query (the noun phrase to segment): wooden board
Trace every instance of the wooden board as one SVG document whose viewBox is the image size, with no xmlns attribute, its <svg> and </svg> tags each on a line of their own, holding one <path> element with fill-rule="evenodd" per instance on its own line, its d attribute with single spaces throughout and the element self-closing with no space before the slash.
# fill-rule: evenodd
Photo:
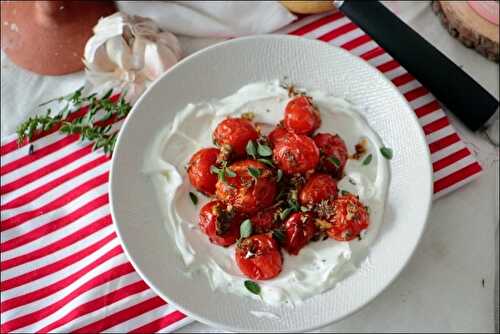
<svg viewBox="0 0 500 334">
<path fill-rule="evenodd" d="M 289 1 L 280 1 L 288 10 L 294 13 L 301 14 L 312 14 L 321 13 L 327 11 L 334 10 L 335 8 L 332 1 L 321 0 L 319 1 L 302 1 L 293 0 Z"/>
<path fill-rule="evenodd" d="M 499 26 L 489 21 L 474 11 L 466 1 L 433 1 L 432 7 L 434 11 L 438 16 L 445 27 L 453 37 L 458 39 L 466 46 L 474 49 L 484 56 L 493 61 L 499 62 Z"/>
</svg>

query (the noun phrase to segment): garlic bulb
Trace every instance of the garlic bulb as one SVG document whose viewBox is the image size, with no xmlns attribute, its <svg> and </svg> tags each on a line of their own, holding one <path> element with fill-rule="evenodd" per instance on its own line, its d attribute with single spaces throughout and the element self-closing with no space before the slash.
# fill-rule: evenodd
<svg viewBox="0 0 500 334">
<path fill-rule="evenodd" d="M 89 39 L 86 45 L 83 60 L 86 66 L 86 73 L 87 85 L 96 90 L 104 90 L 112 88 L 127 92 L 127 100 L 133 102 L 139 97 L 149 84 L 177 62 L 181 56 L 181 49 L 177 38 L 169 32 L 161 30 L 155 22 L 148 18 L 132 16 L 119 12 L 100 20 L 93 30 L 95 35 Z"/>
</svg>

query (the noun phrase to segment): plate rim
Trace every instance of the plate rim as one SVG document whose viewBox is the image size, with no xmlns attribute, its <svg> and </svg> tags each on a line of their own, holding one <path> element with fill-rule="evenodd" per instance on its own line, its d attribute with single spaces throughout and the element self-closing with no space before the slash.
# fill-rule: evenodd
<svg viewBox="0 0 500 334">
<path fill-rule="evenodd" d="M 426 141 L 424 132 L 413 109 L 393 82 L 375 67 L 365 60 L 340 47 L 315 39 L 311 39 L 300 36 L 281 34 L 262 34 L 235 38 L 220 42 L 201 49 L 184 58 L 155 79 L 136 101 L 122 125 L 118 134 L 115 149 L 119 147 L 123 135 L 133 113 L 138 112 L 141 103 L 155 86 L 172 71 L 190 60 L 216 48 L 223 48 L 229 45 L 244 42 L 249 40 L 278 39 L 300 40 L 301 42 L 322 44 L 324 46 L 334 48 L 356 62 L 369 67 L 371 71 L 375 72 L 376 76 L 390 85 L 392 89 L 396 92 L 398 97 L 408 110 L 419 134 L 419 139 L 424 146 L 427 153 L 425 156 L 429 173 L 426 174 L 430 182 L 427 191 L 428 199 L 425 206 L 426 211 L 421 229 L 414 246 L 406 260 L 393 277 L 385 283 L 379 291 L 360 305 L 341 316 L 333 320 L 324 321 L 308 327 L 294 328 L 293 331 L 302 332 L 316 330 L 340 321 L 355 314 L 368 305 L 390 286 L 401 274 L 414 256 L 417 248 L 427 227 L 433 199 L 433 183 L 432 164 L 429 146 Z M 253 332 L 246 328 L 232 327 L 203 317 L 193 313 L 180 306 L 169 298 L 156 286 L 152 283 L 139 267 L 123 240 L 121 231 L 115 218 L 113 194 L 113 184 L 116 155 L 112 154 L 108 185 L 109 207 L 115 231 L 125 255 L 137 273 L 156 294 L 178 310 L 195 320 L 212 327 L 229 331 L 244 332 Z M 272 330 L 278 332 L 289 332 L 289 330 L 279 330 Z"/>
</svg>

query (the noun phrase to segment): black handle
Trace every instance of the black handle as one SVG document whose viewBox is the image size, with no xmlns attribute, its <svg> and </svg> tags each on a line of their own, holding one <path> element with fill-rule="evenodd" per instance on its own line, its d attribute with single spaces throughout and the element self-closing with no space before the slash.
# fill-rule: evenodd
<svg viewBox="0 0 500 334">
<path fill-rule="evenodd" d="M 443 54 L 377 1 L 362 1 L 349 0 L 335 2 L 339 9 L 356 24 L 365 31 L 384 49 L 418 80 L 426 87 L 452 112 L 469 128 L 474 131 L 480 128 L 494 115 L 498 108 L 498 101 L 471 77 Z"/>
</svg>

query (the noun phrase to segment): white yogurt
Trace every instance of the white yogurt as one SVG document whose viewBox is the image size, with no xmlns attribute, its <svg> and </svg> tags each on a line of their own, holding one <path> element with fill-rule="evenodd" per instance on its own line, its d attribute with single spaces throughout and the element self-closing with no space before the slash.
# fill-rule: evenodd
<svg viewBox="0 0 500 334">
<path fill-rule="evenodd" d="M 289 99 L 287 91 L 280 86 L 278 81 L 248 84 L 234 94 L 221 100 L 189 105 L 177 114 L 173 122 L 158 134 L 145 156 L 144 172 L 150 176 L 157 189 L 157 197 L 164 214 L 164 224 L 185 264 L 184 272 L 187 276 L 205 274 L 212 289 L 256 298 L 270 305 L 295 305 L 310 297 L 330 289 L 356 269 L 366 257 L 383 219 L 384 204 L 389 182 L 389 166 L 387 160 L 380 154 L 381 140 L 353 105 L 345 100 L 320 91 L 307 91 L 320 110 L 322 122 L 319 132 L 338 133 L 345 141 L 351 154 L 354 150 L 354 145 L 364 138 L 368 140 L 367 151 L 373 155 L 372 162 L 364 167 L 362 161 L 348 160 L 345 169 L 345 176 L 338 184 L 339 188 L 358 195 L 363 203 L 369 207 L 370 224 L 363 234 L 363 239 L 349 242 L 339 242 L 332 239 L 310 243 L 300 251 L 299 256 L 291 256 L 284 252 L 283 271 L 274 279 L 259 282 L 261 289 L 261 296 L 252 295 L 243 285 L 247 278 L 241 274 L 234 260 L 234 246 L 226 248 L 213 245 L 197 226 L 199 210 L 209 199 L 199 194 L 199 205 L 193 206 L 188 193 L 194 190 L 189 182 L 185 168 L 191 156 L 199 149 L 212 146 L 211 134 L 219 122 L 229 116 L 238 116 L 247 111 L 255 114 L 254 122 L 272 124 L 262 132 L 268 131 L 283 118 L 284 109 Z"/>
</svg>

